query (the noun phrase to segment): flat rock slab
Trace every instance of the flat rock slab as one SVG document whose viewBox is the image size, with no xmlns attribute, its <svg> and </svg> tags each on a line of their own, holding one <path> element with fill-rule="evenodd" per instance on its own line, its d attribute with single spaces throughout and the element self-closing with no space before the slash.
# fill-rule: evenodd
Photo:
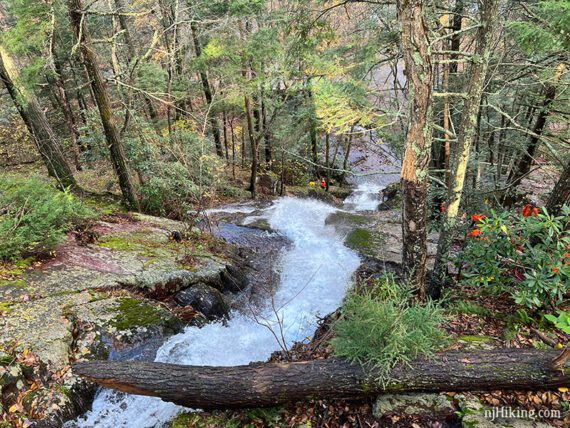
<svg viewBox="0 0 570 428">
<path fill-rule="evenodd" d="M 16 345 L 22 349 L 28 349 L 37 354 L 43 362 L 48 363 L 56 370 L 68 365 L 73 326 L 68 316 L 73 313 L 75 322 L 90 322 L 89 318 L 82 320 L 82 316 L 87 315 L 89 309 L 102 303 L 91 305 L 92 301 L 99 299 L 97 292 L 112 290 L 130 285 L 150 284 L 157 278 L 184 277 L 188 284 L 202 280 L 225 268 L 223 262 L 209 255 L 193 257 L 195 262 L 191 268 L 182 262 L 188 250 L 184 243 L 178 243 L 168 239 L 173 230 L 185 230 L 183 223 L 134 213 L 130 219 L 120 219 L 116 223 L 109 221 L 101 221 L 94 225 L 93 230 L 98 235 L 97 242 L 86 244 L 79 243 L 72 234 L 56 249 L 54 257 L 27 269 L 11 281 L 3 281 L 0 292 L 2 302 L 0 347 Z M 113 307 L 109 306 L 107 313 L 113 317 Z M 104 319 L 107 315 L 99 313 Z"/>
</svg>

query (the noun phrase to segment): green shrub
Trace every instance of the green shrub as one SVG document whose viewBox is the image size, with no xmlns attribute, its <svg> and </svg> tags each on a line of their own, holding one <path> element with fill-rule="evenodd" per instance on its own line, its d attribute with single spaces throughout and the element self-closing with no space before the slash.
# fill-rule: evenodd
<svg viewBox="0 0 570 428">
<path fill-rule="evenodd" d="M 0 258 L 13 260 L 27 254 L 33 254 L 49 252 L 64 238 L 66 232 L 75 225 L 85 221 L 93 215 L 91 211 L 73 197 L 71 193 L 58 191 L 44 179 L 37 177 L 25 178 L 3 175 L 0 179 Z"/>
<path fill-rule="evenodd" d="M 464 263 L 464 274 L 467 284 L 487 287 L 492 291 L 508 291 L 513 297 L 516 303 L 534 309 L 550 305 L 555 306 L 561 304 L 570 288 L 570 235 L 566 225 L 569 212 L 568 207 L 564 207 L 563 216 L 557 217 L 549 215 L 545 209 L 539 211 L 529 206 L 525 206 L 522 213 L 503 212 L 499 213 L 492 211 L 490 216 L 478 219 L 474 229 L 468 235 L 468 243 L 464 251 L 458 255 L 459 262 Z"/>
<path fill-rule="evenodd" d="M 570 334 L 570 313 L 562 311 L 558 311 L 558 316 L 556 317 L 551 314 L 544 315 L 546 319 L 554 324 L 556 328 L 560 330 L 566 334 Z"/>
<path fill-rule="evenodd" d="M 438 328 L 443 321 L 443 312 L 437 305 L 430 301 L 425 304 L 420 304 L 414 301 L 412 290 L 405 285 L 396 283 L 393 277 L 387 276 L 377 281 L 373 287 L 358 294 L 353 293 L 348 296 L 341 310 L 341 317 L 333 326 L 335 336 L 331 343 L 335 354 L 354 362 L 371 365 L 379 374 L 379 382 L 388 383 L 391 370 L 398 364 L 405 364 L 422 355 L 430 356 L 445 344 L 445 334 Z"/>
</svg>

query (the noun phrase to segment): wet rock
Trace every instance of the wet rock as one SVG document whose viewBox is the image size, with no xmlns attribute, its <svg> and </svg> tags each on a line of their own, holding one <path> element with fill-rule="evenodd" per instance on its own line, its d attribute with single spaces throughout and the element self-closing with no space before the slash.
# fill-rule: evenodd
<svg viewBox="0 0 570 428">
<path fill-rule="evenodd" d="M 380 199 L 381 201 L 378 207 L 379 211 L 391 210 L 399 207 L 401 202 L 400 187 L 400 183 L 392 183 L 380 192 Z"/>
<path fill-rule="evenodd" d="M 445 395 L 437 394 L 418 394 L 411 393 L 407 394 L 389 394 L 378 397 L 373 408 L 373 415 L 380 418 L 384 415 L 395 413 L 403 413 L 407 415 L 424 415 L 434 417 L 441 417 L 452 416 L 455 412 L 455 408 L 452 403 Z"/>
<path fill-rule="evenodd" d="M 388 273 L 400 278 L 402 275 L 402 268 L 401 264 L 388 260 L 383 260 L 363 255 L 361 264 L 357 271 L 357 277 L 362 278 L 377 278 Z"/>
<path fill-rule="evenodd" d="M 220 275 L 223 286 L 223 291 L 229 291 L 233 293 L 239 292 L 244 290 L 248 286 L 249 282 L 247 277 L 245 273 L 239 268 L 232 265 L 228 265 L 225 269 Z"/>
<path fill-rule="evenodd" d="M 266 231 L 272 231 L 272 229 L 267 219 L 259 217 L 260 218 L 255 218 L 252 220 L 248 219 L 250 218 L 246 218 L 246 220 L 241 223 L 242 226 L 250 228 L 263 230 Z"/>
<path fill-rule="evenodd" d="M 204 265 L 193 271 L 183 269 L 167 271 L 146 271 L 139 274 L 130 280 L 122 283 L 122 285 L 140 289 L 146 296 L 156 299 L 162 299 L 188 287 L 198 283 L 206 283 L 217 288 L 221 286 L 220 274 L 225 270 L 225 264 L 212 260 L 208 260 Z"/>
<path fill-rule="evenodd" d="M 341 201 L 329 192 L 323 191 L 324 190 L 309 189 L 306 194 L 306 197 L 328 203 L 338 207 L 342 205 Z"/>
<path fill-rule="evenodd" d="M 207 318 L 210 320 L 222 318 L 227 316 L 229 312 L 229 307 L 221 293 L 214 288 L 202 283 L 198 283 L 189 288 L 178 292 L 173 299 L 181 306 L 191 306 L 196 310 L 202 313 Z"/>
</svg>

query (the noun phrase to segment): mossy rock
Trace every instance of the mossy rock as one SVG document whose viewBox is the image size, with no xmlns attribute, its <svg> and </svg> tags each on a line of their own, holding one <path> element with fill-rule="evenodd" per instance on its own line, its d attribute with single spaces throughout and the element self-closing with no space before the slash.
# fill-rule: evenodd
<svg viewBox="0 0 570 428">
<path fill-rule="evenodd" d="M 179 321 L 167 311 L 150 303 L 133 298 L 126 297 L 118 300 L 117 315 L 111 320 L 110 324 L 119 331 L 129 330 L 140 327 L 145 327 L 157 325 L 162 325 L 168 330 L 175 331 L 179 325 Z"/>
<path fill-rule="evenodd" d="M 359 252 L 364 255 L 375 257 L 377 257 L 384 247 L 386 243 L 386 239 L 384 235 L 373 230 L 362 228 L 357 228 L 348 233 L 345 239 L 345 245 Z"/>
<path fill-rule="evenodd" d="M 496 341 L 493 337 L 486 336 L 468 335 L 458 336 L 457 341 L 461 344 L 467 349 L 481 350 L 490 349 L 494 349 L 496 346 Z"/>
<path fill-rule="evenodd" d="M 325 222 L 328 225 L 353 227 L 356 226 L 363 226 L 369 224 L 371 220 L 370 218 L 364 215 L 342 211 L 336 211 L 328 216 Z"/>
<path fill-rule="evenodd" d="M 403 394 L 387 394 L 379 396 L 374 405 L 373 412 L 376 417 L 382 417 L 383 415 L 395 413 L 403 413 L 409 415 L 454 415 L 455 408 L 450 400 L 444 395 L 440 394 L 418 393 L 405 393 Z"/>
<path fill-rule="evenodd" d="M 249 222 L 242 222 L 241 226 L 251 228 L 258 229 L 266 231 L 272 231 L 272 229 L 267 219 L 262 218 L 258 218 L 253 221 Z"/>
<path fill-rule="evenodd" d="M 365 229 L 359 228 L 349 233 L 345 240 L 345 244 L 350 248 L 357 250 L 369 249 L 372 244 L 372 236 L 371 232 Z"/>
</svg>

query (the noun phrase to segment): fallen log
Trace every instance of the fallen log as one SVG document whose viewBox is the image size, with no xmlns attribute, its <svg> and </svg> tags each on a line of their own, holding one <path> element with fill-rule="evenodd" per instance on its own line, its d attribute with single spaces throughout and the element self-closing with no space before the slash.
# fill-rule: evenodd
<svg viewBox="0 0 570 428">
<path fill-rule="evenodd" d="M 189 366 L 161 363 L 105 361 L 81 362 L 73 365 L 73 371 L 83 377 L 106 387 L 133 394 L 153 396 L 187 407 L 205 409 L 240 408 L 270 406 L 307 399 L 342 398 L 353 398 L 386 392 L 419 391 L 451 391 L 513 389 L 546 389 L 570 385 L 570 368 L 565 360 L 562 368 L 552 369 L 552 361 L 561 355 L 560 350 L 509 349 L 473 352 L 460 352 L 456 351 L 441 353 L 430 359 L 419 359 L 406 366 L 401 366 L 393 370 L 390 381 L 383 385 L 377 382 L 374 370 L 336 359 L 332 359 L 287 363 L 254 363 L 249 365 L 229 367 Z"/>
</svg>

